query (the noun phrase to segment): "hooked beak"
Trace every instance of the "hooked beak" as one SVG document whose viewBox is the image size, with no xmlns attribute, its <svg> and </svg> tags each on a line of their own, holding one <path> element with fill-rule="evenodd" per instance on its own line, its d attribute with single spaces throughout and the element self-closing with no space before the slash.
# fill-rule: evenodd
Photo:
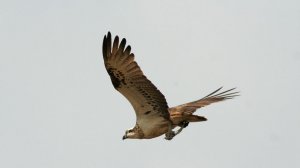
<svg viewBox="0 0 300 168">
<path fill-rule="evenodd" d="M 122 141 L 123 140 L 127 139 L 126 135 L 125 135 L 122 137 Z"/>
</svg>

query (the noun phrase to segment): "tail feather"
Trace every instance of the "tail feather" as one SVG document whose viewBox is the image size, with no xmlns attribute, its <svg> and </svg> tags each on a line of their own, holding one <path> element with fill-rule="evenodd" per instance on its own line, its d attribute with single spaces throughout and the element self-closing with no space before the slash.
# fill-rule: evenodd
<svg viewBox="0 0 300 168">
<path fill-rule="evenodd" d="M 206 118 L 202 116 L 194 115 L 191 113 L 174 112 L 172 113 L 170 113 L 171 121 L 172 119 L 173 124 L 177 125 L 183 122 L 183 121 L 188 122 L 199 122 L 208 120 Z"/>
<path fill-rule="evenodd" d="M 191 115 L 187 117 L 186 121 L 191 122 L 195 122 L 206 121 L 207 119 L 205 117 L 196 115 Z"/>
</svg>

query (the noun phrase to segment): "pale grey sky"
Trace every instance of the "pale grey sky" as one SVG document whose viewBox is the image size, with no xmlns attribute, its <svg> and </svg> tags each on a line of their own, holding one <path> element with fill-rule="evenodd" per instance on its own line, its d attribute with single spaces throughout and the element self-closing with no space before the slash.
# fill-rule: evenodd
<svg viewBox="0 0 300 168">
<path fill-rule="evenodd" d="M 0 167 L 7 168 L 83 168 L 115 167 L 150 168 L 156 167 L 229 168 L 300 168 L 300 111 L 298 106 L 300 98 L 300 1 L 296 0 L 275 1 L 271 0 L 255 0 L 249 1 L 229 0 L 182 1 L 178 0 L 148 1 L 58 0 L 46 1 L 30 0 L 24 1 L 0 0 Z M 103 64 L 101 48 L 103 36 L 108 32 L 126 38 L 136 56 L 137 61 L 149 79 L 161 90 L 168 100 L 169 106 L 173 106 L 200 98 L 221 86 L 226 88 L 237 87 L 242 96 L 198 110 L 197 113 L 208 117 L 208 122 L 192 124 L 170 142 L 160 137 L 150 140 L 121 140 L 125 130 L 135 125 L 135 115 L 131 106 L 112 86 Z"/>
</svg>

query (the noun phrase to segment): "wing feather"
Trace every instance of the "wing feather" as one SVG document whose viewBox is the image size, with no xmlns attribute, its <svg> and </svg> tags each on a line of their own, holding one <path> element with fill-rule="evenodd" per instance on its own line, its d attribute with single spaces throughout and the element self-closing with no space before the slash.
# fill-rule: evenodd
<svg viewBox="0 0 300 168">
<path fill-rule="evenodd" d="M 238 93 L 240 92 L 231 92 L 236 88 L 234 88 L 218 93 L 222 88 L 223 87 L 218 88 L 218 89 L 204 97 L 198 100 L 170 108 L 169 109 L 170 112 L 188 112 L 192 113 L 196 111 L 199 108 L 201 108 L 210 104 L 234 98 L 234 97 L 239 96 Z"/>
<path fill-rule="evenodd" d="M 131 51 L 131 47 L 128 45 L 126 48 L 126 41 L 123 37 L 119 45 L 119 38 L 117 35 L 115 38 L 112 46 L 111 47 L 112 41 L 110 31 L 103 39 L 103 53 L 104 63 L 107 71 L 110 76 L 113 85 L 115 89 L 119 91 L 122 95 L 126 97 L 133 107 L 135 111 L 138 120 L 144 117 L 163 117 L 169 119 L 168 105 L 164 96 L 156 87 L 151 81 L 147 79 L 138 65 L 134 60 L 134 55 Z"/>
</svg>

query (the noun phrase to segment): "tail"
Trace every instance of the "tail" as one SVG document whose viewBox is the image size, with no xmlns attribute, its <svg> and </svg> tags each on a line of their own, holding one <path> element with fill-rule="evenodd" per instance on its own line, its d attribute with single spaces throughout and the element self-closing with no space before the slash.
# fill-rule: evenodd
<svg viewBox="0 0 300 168">
<path fill-rule="evenodd" d="M 193 115 L 193 113 L 185 112 L 172 112 L 171 114 L 170 112 L 170 117 L 173 123 L 173 124 L 178 125 L 183 122 L 197 122 L 206 121 L 207 119 L 205 117 L 196 115 Z"/>
</svg>

